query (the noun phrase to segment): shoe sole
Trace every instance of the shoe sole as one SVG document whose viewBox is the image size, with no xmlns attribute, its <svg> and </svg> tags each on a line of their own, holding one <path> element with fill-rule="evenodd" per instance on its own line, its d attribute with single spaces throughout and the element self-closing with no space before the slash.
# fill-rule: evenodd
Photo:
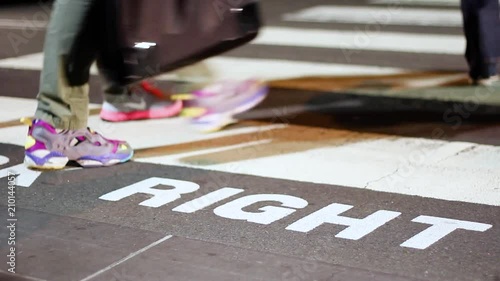
<svg viewBox="0 0 500 281">
<path fill-rule="evenodd" d="M 51 157 L 47 159 L 42 163 L 37 163 L 29 154 L 25 154 L 24 162 L 25 166 L 31 169 L 44 170 L 59 170 L 64 169 L 69 161 L 70 161 L 68 157 Z M 106 162 L 102 162 L 97 160 L 87 159 L 80 159 L 74 161 L 82 167 L 85 168 L 103 167 L 107 167 L 127 162 L 133 158 L 134 153 L 131 153 L 131 155 L 123 159 L 110 159 Z"/>
<path fill-rule="evenodd" d="M 105 121 L 112 122 L 120 122 L 138 120 L 167 118 L 172 117 L 178 115 L 182 111 L 183 105 L 183 101 L 177 101 L 172 105 L 166 107 L 158 109 L 127 112 L 116 112 L 101 110 L 100 115 L 101 119 Z"/>
<path fill-rule="evenodd" d="M 25 155 L 24 162 L 25 166 L 32 169 L 47 170 L 57 170 L 62 169 L 66 166 L 69 161 L 70 160 L 66 157 L 52 157 L 48 159 L 42 164 L 40 164 L 34 161 L 29 155 Z"/>
<path fill-rule="evenodd" d="M 133 158 L 134 153 L 132 152 L 130 155 L 123 159 L 109 159 L 108 161 L 104 162 L 98 160 L 90 159 L 81 159 L 75 161 L 81 166 L 85 168 L 102 167 L 107 167 L 127 162 Z"/>
</svg>

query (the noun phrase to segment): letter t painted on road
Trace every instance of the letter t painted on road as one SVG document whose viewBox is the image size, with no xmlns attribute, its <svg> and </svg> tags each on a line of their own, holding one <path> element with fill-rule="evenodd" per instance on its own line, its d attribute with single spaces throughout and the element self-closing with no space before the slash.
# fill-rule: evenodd
<svg viewBox="0 0 500 281">
<path fill-rule="evenodd" d="M 454 231 L 458 229 L 473 231 L 483 232 L 491 228 L 492 225 L 487 224 L 456 220 L 436 217 L 428 216 L 419 216 L 411 221 L 426 224 L 431 224 L 432 226 L 414 236 L 400 245 L 400 246 L 405 247 L 419 249 L 425 249 Z"/>
</svg>

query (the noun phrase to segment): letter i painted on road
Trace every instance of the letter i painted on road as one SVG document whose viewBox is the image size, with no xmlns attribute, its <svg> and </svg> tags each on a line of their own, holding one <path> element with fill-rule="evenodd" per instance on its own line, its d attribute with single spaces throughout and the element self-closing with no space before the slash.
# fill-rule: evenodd
<svg viewBox="0 0 500 281">
<path fill-rule="evenodd" d="M 216 203 L 226 199 L 242 192 L 245 190 L 234 188 L 226 187 L 221 189 L 220 189 L 185 203 L 173 209 L 173 211 L 177 212 L 186 213 L 192 213 L 210 206 Z"/>
</svg>

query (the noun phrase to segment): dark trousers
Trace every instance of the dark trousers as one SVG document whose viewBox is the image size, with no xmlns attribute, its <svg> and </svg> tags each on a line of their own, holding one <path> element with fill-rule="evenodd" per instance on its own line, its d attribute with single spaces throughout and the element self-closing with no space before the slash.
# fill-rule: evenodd
<svg viewBox="0 0 500 281">
<path fill-rule="evenodd" d="M 500 58 L 500 19 L 499 0 L 462 0 L 461 3 L 464 25 L 464 30 L 467 43 L 465 56 L 469 67 L 469 75 L 474 79 L 483 78 L 487 78 L 497 73 L 497 64 Z"/>
</svg>

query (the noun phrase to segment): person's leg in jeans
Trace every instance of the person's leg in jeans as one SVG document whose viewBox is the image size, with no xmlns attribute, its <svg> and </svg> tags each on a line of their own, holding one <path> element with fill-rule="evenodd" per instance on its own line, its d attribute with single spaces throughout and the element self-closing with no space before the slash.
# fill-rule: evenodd
<svg viewBox="0 0 500 281">
<path fill-rule="evenodd" d="M 497 62 L 500 55 L 500 14 L 497 0 L 461 0 L 461 6 L 463 17 L 464 28 L 467 44 L 465 55 L 469 66 L 469 77 L 476 83 L 482 83 L 491 79 L 497 75 Z"/>
<path fill-rule="evenodd" d="M 75 85 L 70 85 L 65 70 L 65 61 L 85 20 L 87 13 L 91 10 L 92 0 L 65 0 L 55 2 L 51 18 L 46 35 L 44 49 L 44 59 L 43 68 L 40 81 L 40 90 L 38 96 L 38 105 L 35 116 L 37 119 L 41 119 L 57 128 L 68 129 L 80 129 L 87 127 L 88 107 L 89 100 L 88 95 L 88 84 L 84 83 L 75 83 Z M 86 54 L 90 57 L 85 60 L 90 61 L 94 60 L 92 55 Z"/>
<path fill-rule="evenodd" d="M 26 145 L 25 162 L 28 167 L 46 169 L 59 169 L 64 167 L 69 160 L 76 161 L 83 166 L 105 166 L 124 162 L 129 160 L 134 153 L 126 142 L 109 140 L 87 128 L 89 93 L 89 69 L 97 54 L 97 45 L 92 34 L 93 24 L 97 24 L 91 19 L 94 0 L 56 0 L 45 39 L 44 54 L 44 62 L 40 80 L 40 89 L 37 96 L 38 102 L 34 121 L 28 120 L 29 130 Z"/>
</svg>

